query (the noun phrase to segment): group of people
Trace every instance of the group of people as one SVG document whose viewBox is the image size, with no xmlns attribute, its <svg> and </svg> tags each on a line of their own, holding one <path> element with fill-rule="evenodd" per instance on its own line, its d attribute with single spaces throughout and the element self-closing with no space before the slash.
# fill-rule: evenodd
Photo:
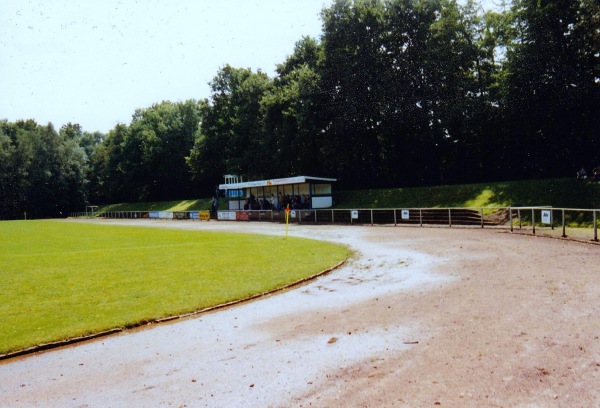
<svg viewBox="0 0 600 408">
<path fill-rule="evenodd" d="M 585 180 L 589 177 L 588 176 L 587 172 L 583 166 L 577 173 L 576 175 L 576 179 L 579 180 Z M 593 181 L 600 181 L 600 166 L 593 168 L 591 177 Z"/>
<path fill-rule="evenodd" d="M 246 200 L 244 206 L 244 210 L 283 210 L 289 207 L 291 209 L 310 209 L 310 199 L 306 194 L 293 196 L 280 194 L 277 196 L 271 193 L 271 197 L 256 198 L 252 193 Z"/>
</svg>

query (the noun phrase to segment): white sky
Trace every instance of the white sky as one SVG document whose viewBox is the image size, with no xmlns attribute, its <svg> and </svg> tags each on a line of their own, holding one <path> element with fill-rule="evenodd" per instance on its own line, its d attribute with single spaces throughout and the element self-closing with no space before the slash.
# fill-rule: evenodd
<svg viewBox="0 0 600 408">
<path fill-rule="evenodd" d="M 276 64 L 281 63 L 293 52 L 294 44 L 305 35 L 318 38 L 321 32 L 320 12 L 323 7 L 331 5 L 334 0 L 113 0 L 93 1 L 71 0 L 0 0 L 0 119 L 16 120 L 32 118 L 42 125 L 52 122 L 57 130 L 68 122 L 79 123 L 85 131 L 100 131 L 106 133 L 118 123 L 129 124 L 135 109 L 148 107 L 163 100 L 177 101 L 208 98 L 210 93 L 208 84 L 224 64 L 263 71 L 273 77 Z M 494 0 L 481 0 L 490 4 Z"/>
</svg>

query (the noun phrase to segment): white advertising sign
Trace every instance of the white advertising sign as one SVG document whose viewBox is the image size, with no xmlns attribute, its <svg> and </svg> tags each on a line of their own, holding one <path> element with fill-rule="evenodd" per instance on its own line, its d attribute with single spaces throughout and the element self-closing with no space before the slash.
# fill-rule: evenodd
<svg viewBox="0 0 600 408">
<path fill-rule="evenodd" d="M 351 213 L 351 218 L 354 219 L 358 219 L 358 211 L 356 210 L 352 210 Z"/>
<path fill-rule="evenodd" d="M 409 219 L 409 210 L 402 210 L 401 213 L 401 217 L 404 221 L 405 220 Z"/>
<path fill-rule="evenodd" d="M 236 213 L 232 211 L 219 211 L 218 214 L 218 219 L 221 220 L 231 220 L 235 221 L 236 219 Z"/>
<path fill-rule="evenodd" d="M 541 214 L 542 218 L 542 223 L 546 224 L 550 224 L 552 223 L 551 218 L 551 211 L 549 210 L 542 210 Z"/>
</svg>

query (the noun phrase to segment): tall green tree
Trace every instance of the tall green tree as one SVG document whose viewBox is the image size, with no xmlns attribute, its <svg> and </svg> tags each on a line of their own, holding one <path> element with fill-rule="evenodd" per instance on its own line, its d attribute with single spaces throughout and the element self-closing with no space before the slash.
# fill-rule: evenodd
<svg viewBox="0 0 600 408">
<path fill-rule="evenodd" d="M 486 169 L 482 168 L 488 163 L 489 155 L 484 154 L 484 146 L 486 141 L 482 136 L 483 127 L 481 123 L 491 119 L 489 104 L 489 89 L 491 84 L 488 72 L 492 69 L 486 62 L 485 50 L 481 48 L 481 18 L 473 2 L 468 2 L 463 6 L 459 6 L 455 0 L 442 0 L 434 12 L 436 17 L 430 25 L 424 65 L 427 71 L 427 94 L 425 108 L 428 113 L 428 135 L 431 169 L 429 175 L 430 182 L 443 184 L 477 180 Z"/>
<path fill-rule="evenodd" d="M 17 149 L 9 135 L 5 134 L 6 121 L 0 127 L 0 219 L 5 219 L 16 218 L 22 200 L 21 196 L 22 192 L 22 188 L 21 184 L 24 178 L 21 172 L 25 170 L 18 165 Z"/>
<path fill-rule="evenodd" d="M 174 102 L 165 101 L 143 109 L 136 109 L 130 125 L 118 124 L 104 137 L 102 134 L 102 142 L 91 149 L 91 162 L 90 185 L 91 198 L 94 202 L 181 199 L 197 194 L 191 182 L 192 175 L 186 163 L 186 158 L 189 154 L 199 133 L 202 111 L 205 105 L 204 101 L 189 100 L 184 102 Z M 82 143 L 91 143 L 82 139 Z"/>
<path fill-rule="evenodd" d="M 89 187 L 89 197 L 90 203 L 97 204 L 101 203 L 128 202 L 137 200 L 137 187 L 131 184 L 133 181 L 128 174 L 127 162 L 125 150 L 125 142 L 129 137 L 129 129 L 127 125 L 123 124 L 117 124 L 106 136 L 101 144 L 96 145 L 90 158 Z"/>
<path fill-rule="evenodd" d="M 320 91 L 320 80 L 318 66 L 322 58 L 322 50 L 320 44 L 313 38 L 305 37 L 297 42 L 293 54 L 277 67 L 277 76 L 274 80 L 272 89 L 265 94 L 261 101 L 261 115 L 263 123 L 263 132 L 261 149 L 272 154 L 264 164 L 265 173 L 272 177 L 282 177 L 306 174 L 322 174 L 326 160 L 321 149 L 322 142 L 321 138 L 323 97 Z"/>
<path fill-rule="evenodd" d="M 461 168 L 456 166 L 460 144 L 477 143 L 476 137 L 468 126 L 482 103 L 482 88 L 489 85 L 480 79 L 482 71 L 478 63 L 483 59 L 478 38 L 479 16 L 472 2 L 461 8 L 455 0 L 390 0 L 385 2 L 373 0 L 339 0 L 323 12 L 324 26 L 323 42 L 324 58 L 321 67 L 322 89 L 328 97 L 326 132 L 328 155 L 338 157 L 336 172 L 355 185 L 373 186 L 379 184 L 430 184 L 456 180 Z"/>
<path fill-rule="evenodd" d="M 85 204 L 85 175 L 86 157 L 84 151 L 80 148 L 77 140 L 67 138 L 56 131 L 51 123 L 45 126 L 38 126 L 36 130 L 25 135 L 22 142 L 32 155 L 32 160 L 28 170 L 28 187 L 27 204 L 30 214 L 37 217 L 50 216 L 67 216 L 70 211 L 81 209 Z"/>
<path fill-rule="evenodd" d="M 30 120 L 13 123 L 4 122 L 0 123 L 0 154 L 2 161 L 0 168 L 0 218 L 22 218 L 25 212 L 31 217 L 67 216 L 69 212 L 80 210 L 86 203 L 86 182 L 85 175 L 87 163 L 87 157 L 75 138 L 68 137 L 65 132 L 56 132 L 52 124 L 41 126 Z"/>
<path fill-rule="evenodd" d="M 132 173 L 138 177 L 137 182 L 142 186 L 139 199 L 162 200 L 188 197 L 193 191 L 191 183 L 191 174 L 186 164 L 185 158 L 189 153 L 198 135 L 203 101 L 190 100 L 177 103 L 163 102 L 146 109 L 140 109 L 135 112 L 130 128 L 129 143 L 124 144 L 137 151 L 130 162 Z"/>
<path fill-rule="evenodd" d="M 228 65 L 222 67 L 211 83 L 211 97 L 207 107 L 203 111 L 200 135 L 197 139 L 189 155 L 188 163 L 196 181 L 205 185 L 214 183 L 228 173 L 239 174 L 249 178 L 265 177 L 265 163 L 271 158 L 271 153 L 263 149 L 261 144 L 262 128 L 260 108 L 262 98 L 272 86 L 272 81 L 267 75 L 259 71 L 255 73 L 248 69 L 234 68 Z"/>
<path fill-rule="evenodd" d="M 572 174 L 581 166 L 600 162 L 597 119 L 600 112 L 600 65 L 598 56 L 600 52 L 600 4 L 593 0 L 515 0 L 512 10 L 515 37 L 507 52 L 508 64 L 504 89 L 504 104 L 509 130 L 514 137 L 514 158 L 524 177 L 545 177 Z"/>
<path fill-rule="evenodd" d="M 385 88 L 390 85 L 385 83 L 382 69 L 387 51 L 383 48 L 382 39 L 385 32 L 384 20 L 385 8 L 382 2 L 374 0 L 338 0 L 322 12 L 323 24 L 323 41 L 324 58 L 320 68 L 322 92 L 326 95 L 327 122 L 324 128 L 324 145 L 325 153 L 330 159 L 326 164 L 329 171 L 340 176 L 342 183 L 364 186 L 380 180 L 380 142 L 378 138 L 382 121 L 383 110 L 381 105 L 386 102 L 382 96 Z"/>
</svg>

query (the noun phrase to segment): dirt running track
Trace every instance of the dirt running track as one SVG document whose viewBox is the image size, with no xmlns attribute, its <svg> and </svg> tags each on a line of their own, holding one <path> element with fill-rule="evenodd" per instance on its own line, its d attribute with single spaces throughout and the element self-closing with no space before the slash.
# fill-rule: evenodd
<svg viewBox="0 0 600 408">
<path fill-rule="evenodd" d="M 510 234 L 485 229 L 303 226 L 290 226 L 290 234 L 344 243 L 360 252 L 342 268 L 307 285 L 249 303 L 189 319 L 128 332 L 56 350 L 0 363 L 0 406 L 13 407 L 309 407 L 600 407 L 600 246 L 575 242 Z M 150 224 L 176 228 L 236 230 L 283 235 L 282 225 L 184 222 L 157 222 Z"/>
</svg>

